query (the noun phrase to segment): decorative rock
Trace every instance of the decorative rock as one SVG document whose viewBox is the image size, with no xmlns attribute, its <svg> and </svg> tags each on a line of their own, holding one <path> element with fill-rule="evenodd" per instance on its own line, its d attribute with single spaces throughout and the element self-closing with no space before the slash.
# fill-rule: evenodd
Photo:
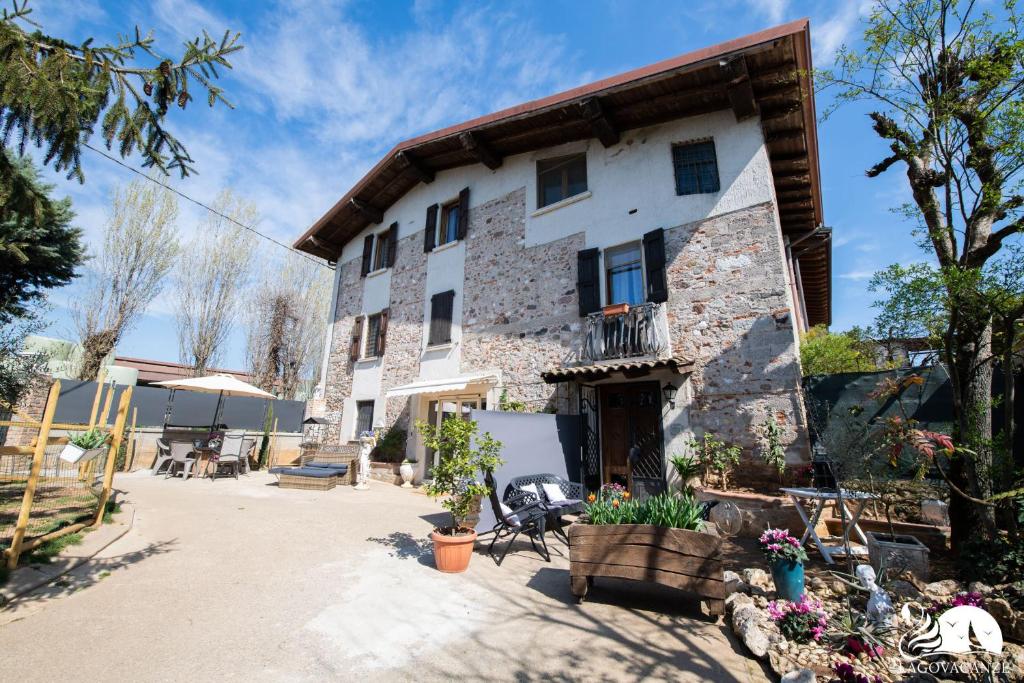
<svg viewBox="0 0 1024 683">
<path fill-rule="evenodd" d="M 753 656 L 759 659 L 764 659 L 767 655 L 770 644 L 768 637 L 763 628 L 755 620 L 746 621 L 738 634 Z"/>
<path fill-rule="evenodd" d="M 790 671 L 781 677 L 781 681 L 784 683 L 815 683 L 816 679 L 815 673 L 811 669 L 803 668 L 798 670 Z"/>
<path fill-rule="evenodd" d="M 766 591 L 773 589 L 774 585 L 770 575 L 762 569 L 756 568 L 745 568 L 742 573 L 742 578 L 745 583 L 752 587 L 756 587 Z"/>
<path fill-rule="evenodd" d="M 725 599 L 726 608 L 730 610 L 736 610 L 743 606 L 753 606 L 754 600 L 748 595 L 741 592 L 738 592 L 727 595 Z"/>
<path fill-rule="evenodd" d="M 736 572 L 726 570 L 723 575 L 725 586 L 726 595 L 738 592 L 748 593 L 750 589 L 749 585 L 746 584 Z"/>
<path fill-rule="evenodd" d="M 902 580 L 893 580 L 886 584 L 886 588 L 891 594 L 904 599 L 916 599 L 920 597 L 921 593 L 912 583 Z"/>
<path fill-rule="evenodd" d="M 834 593 L 838 596 L 845 596 L 848 591 L 848 586 L 842 581 L 836 579 L 831 582 L 830 587 L 833 593 Z"/>
<path fill-rule="evenodd" d="M 950 597 L 957 593 L 960 589 L 959 583 L 951 579 L 944 580 L 930 583 L 925 586 L 925 593 L 931 596 L 940 597 Z"/>
<path fill-rule="evenodd" d="M 979 581 L 975 581 L 968 584 L 967 590 L 970 592 L 976 592 L 984 596 L 988 596 L 992 593 L 993 587 Z"/>
<path fill-rule="evenodd" d="M 823 590 L 826 586 L 825 581 L 819 577 L 814 577 L 810 579 L 809 584 L 810 588 L 817 590 Z"/>
</svg>

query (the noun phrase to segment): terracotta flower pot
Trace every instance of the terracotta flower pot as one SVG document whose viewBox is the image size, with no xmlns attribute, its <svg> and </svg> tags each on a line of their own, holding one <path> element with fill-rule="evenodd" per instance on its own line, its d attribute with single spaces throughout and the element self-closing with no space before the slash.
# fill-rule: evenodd
<svg viewBox="0 0 1024 683">
<path fill-rule="evenodd" d="M 446 535 L 434 531 L 431 535 L 434 545 L 434 552 L 435 564 L 438 570 L 447 573 L 462 573 L 468 568 L 477 536 L 476 532 L 454 536 Z"/>
<path fill-rule="evenodd" d="M 606 316 L 624 315 L 629 312 L 629 304 L 625 303 L 613 304 L 604 306 L 601 312 Z"/>
</svg>

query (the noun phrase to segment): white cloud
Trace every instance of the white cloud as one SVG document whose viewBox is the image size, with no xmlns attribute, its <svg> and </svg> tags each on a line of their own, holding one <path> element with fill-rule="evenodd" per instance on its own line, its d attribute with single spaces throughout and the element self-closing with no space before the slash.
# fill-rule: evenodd
<svg viewBox="0 0 1024 683">
<path fill-rule="evenodd" d="M 848 280 L 859 281 L 870 279 L 874 275 L 875 271 L 871 270 L 854 270 L 839 275 L 840 278 Z"/>
<path fill-rule="evenodd" d="M 790 4 L 790 0 L 747 0 L 747 3 L 752 10 L 759 15 L 763 16 L 772 24 L 778 24 L 783 22 Z"/>
<path fill-rule="evenodd" d="M 834 57 L 839 48 L 851 41 L 861 20 L 869 15 L 874 2 L 873 0 L 846 0 L 835 5 L 839 8 L 834 14 L 816 26 L 812 27 L 813 43 L 813 61 L 819 67 L 825 68 L 831 66 Z"/>
</svg>

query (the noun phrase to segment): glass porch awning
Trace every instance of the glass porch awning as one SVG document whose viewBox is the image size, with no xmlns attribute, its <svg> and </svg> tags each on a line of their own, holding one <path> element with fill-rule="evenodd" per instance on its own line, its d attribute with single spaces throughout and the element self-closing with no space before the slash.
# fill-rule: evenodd
<svg viewBox="0 0 1024 683">
<path fill-rule="evenodd" d="M 388 398 L 421 394 L 441 394 L 464 390 L 467 386 L 479 384 L 496 385 L 500 379 L 496 373 L 488 372 L 430 380 L 423 380 L 403 385 L 387 390 L 386 394 Z"/>
</svg>

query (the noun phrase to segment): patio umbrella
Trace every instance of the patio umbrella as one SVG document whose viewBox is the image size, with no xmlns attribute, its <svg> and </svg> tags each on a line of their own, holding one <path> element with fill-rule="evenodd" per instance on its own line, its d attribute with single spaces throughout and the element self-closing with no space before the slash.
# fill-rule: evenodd
<svg viewBox="0 0 1024 683">
<path fill-rule="evenodd" d="M 153 383 L 154 386 L 166 387 L 172 390 L 170 400 L 173 401 L 174 390 L 179 389 L 204 393 L 218 393 L 218 400 L 211 429 L 214 430 L 219 422 L 224 396 L 243 396 L 270 399 L 276 399 L 274 395 L 239 379 L 231 375 L 219 373 L 212 375 L 195 378 L 168 380 Z"/>
</svg>

